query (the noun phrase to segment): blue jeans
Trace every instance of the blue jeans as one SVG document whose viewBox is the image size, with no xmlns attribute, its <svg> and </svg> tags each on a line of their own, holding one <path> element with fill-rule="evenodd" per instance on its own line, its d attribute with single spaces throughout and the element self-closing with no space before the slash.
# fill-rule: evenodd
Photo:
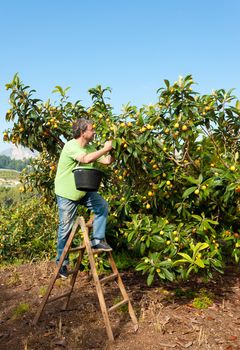
<svg viewBox="0 0 240 350">
<path fill-rule="evenodd" d="M 87 192 L 85 196 L 78 201 L 74 201 L 57 195 L 56 197 L 57 199 L 59 218 L 58 234 L 56 263 L 58 263 L 60 259 L 61 255 L 71 231 L 73 226 L 77 211 L 78 205 L 84 205 L 89 209 L 94 212 L 93 228 L 93 232 L 91 238 L 91 245 L 93 246 L 97 244 L 102 240 L 105 239 L 105 232 L 107 220 L 108 212 L 108 203 L 101 197 L 99 193 L 95 192 Z M 69 261 L 67 256 L 62 265 L 67 265 Z"/>
</svg>

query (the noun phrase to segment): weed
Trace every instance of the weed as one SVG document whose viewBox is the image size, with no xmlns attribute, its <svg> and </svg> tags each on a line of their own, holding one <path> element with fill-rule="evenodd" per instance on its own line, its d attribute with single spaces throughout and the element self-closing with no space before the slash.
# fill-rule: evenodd
<svg viewBox="0 0 240 350">
<path fill-rule="evenodd" d="M 20 283 L 21 281 L 20 274 L 17 272 L 15 270 L 9 279 L 8 278 L 7 285 L 12 286 L 14 286 Z"/>
<path fill-rule="evenodd" d="M 44 297 L 45 293 L 46 295 L 47 287 L 45 286 L 41 286 L 39 289 L 38 294 L 40 298 Z"/>
<path fill-rule="evenodd" d="M 128 304 L 125 304 L 121 306 L 117 309 L 119 313 L 127 313 L 128 311 Z M 119 297 L 116 297 L 113 301 L 113 305 L 115 305 L 122 301 L 121 297 L 117 296 Z"/>
<path fill-rule="evenodd" d="M 128 252 L 122 251 L 118 253 L 114 253 L 114 258 L 116 265 L 119 270 L 125 270 L 134 266 L 136 266 L 137 263 L 137 259 Z"/>
<path fill-rule="evenodd" d="M 62 284 L 63 280 L 61 279 L 57 279 L 55 282 L 55 287 L 61 287 L 63 283 Z"/>
<path fill-rule="evenodd" d="M 201 289 L 198 296 L 194 298 L 192 304 L 195 308 L 200 309 L 205 309 L 212 305 L 213 303 L 213 295 L 211 292 L 207 292 L 205 289 Z"/>
<path fill-rule="evenodd" d="M 20 303 L 14 311 L 12 317 L 13 319 L 17 318 L 30 310 L 30 307 L 28 303 Z"/>
</svg>

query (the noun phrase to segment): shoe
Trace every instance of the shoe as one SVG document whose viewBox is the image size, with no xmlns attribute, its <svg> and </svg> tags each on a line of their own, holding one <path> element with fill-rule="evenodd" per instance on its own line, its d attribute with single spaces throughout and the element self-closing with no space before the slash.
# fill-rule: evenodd
<svg viewBox="0 0 240 350">
<path fill-rule="evenodd" d="M 67 279 L 68 277 L 68 273 L 67 266 L 65 265 L 63 266 L 62 266 L 59 272 L 59 276 L 63 279 Z"/>
<path fill-rule="evenodd" d="M 106 242 L 102 241 L 99 242 L 99 243 L 91 247 L 94 250 L 102 251 L 109 252 L 107 251 L 112 251 L 112 249 Z"/>
</svg>

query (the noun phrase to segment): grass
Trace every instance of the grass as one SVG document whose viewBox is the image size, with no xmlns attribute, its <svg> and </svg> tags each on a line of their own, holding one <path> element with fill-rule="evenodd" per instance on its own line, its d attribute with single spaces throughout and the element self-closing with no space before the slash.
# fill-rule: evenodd
<svg viewBox="0 0 240 350">
<path fill-rule="evenodd" d="M 7 285 L 12 286 L 18 285 L 21 282 L 21 278 L 19 273 L 15 271 L 14 271 L 11 276 L 7 281 Z"/>
<path fill-rule="evenodd" d="M 18 180 L 19 178 L 20 173 L 18 171 L 14 170 L 4 169 L 0 169 L 0 178 L 1 178 L 5 180 Z"/>
<path fill-rule="evenodd" d="M 114 260 L 119 271 L 120 270 L 125 270 L 133 267 L 136 266 L 137 262 L 137 259 L 128 252 L 122 251 L 121 252 L 115 253 L 113 253 Z"/>
<path fill-rule="evenodd" d="M 181 298 L 191 299 L 195 297 L 196 293 L 196 292 L 192 291 L 194 290 L 181 288 L 176 288 L 174 291 L 175 296 Z"/>
<path fill-rule="evenodd" d="M 30 310 L 30 307 L 28 303 L 20 303 L 13 312 L 12 317 L 14 319 L 15 319 L 21 316 Z"/>
<path fill-rule="evenodd" d="M 128 311 L 128 304 L 125 304 L 117 308 L 117 312 L 122 313 L 127 313 Z M 119 296 L 117 297 L 113 300 L 113 305 L 115 305 L 122 301 L 123 299 L 124 298 Z"/>
<path fill-rule="evenodd" d="M 0 270 L 9 269 L 13 267 L 18 267 L 26 263 L 29 263 L 29 261 L 25 259 L 12 258 L 14 259 L 10 260 L 4 260 L 0 262 Z"/>
<path fill-rule="evenodd" d="M 45 286 L 41 286 L 39 289 L 38 294 L 40 298 L 43 298 L 45 295 L 47 291 L 47 288 L 49 287 Z"/>
</svg>

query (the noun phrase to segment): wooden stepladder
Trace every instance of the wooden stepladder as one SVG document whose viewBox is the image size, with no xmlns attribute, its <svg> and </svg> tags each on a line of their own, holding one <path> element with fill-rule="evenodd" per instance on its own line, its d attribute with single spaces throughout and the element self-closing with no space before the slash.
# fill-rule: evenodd
<svg viewBox="0 0 240 350">
<path fill-rule="evenodd" d="M 65 302 L 62 309 L 66 310 L 68 306 L 75 283 L 84 252 L 86 250 L 88 257 L 92 274 L 94 281 L 98 298 L 106 329 L 107 334 L 110 341 L 114 341 L 114 338 L 109 318 L 109 313 L 125 304 L 128 304 L 128 311 L 136 332 L 138 328 L 138 322 L 130 300 L 114 260 L 111 252 L 106 252 L 113 273 L 108 276 L 99 279 L 98 273 L 95 265 L 94 254 L 100 252 L 91 248 L 89 237 L 89 230 L 92 226 L 92 222 L 90 221 L 86 223 L 83 217 L 78 217 L 76 220 L 66 244 L 55 272 L 51 279 L 45 295 L 38 309 L 32 324 L 36 325 L 47 303 L 54 301 L 61 298 L 65 298 Z M 80 251 L 77 259 L 76 264 L 73 270 L 68 273 L 72 275 L 70 282 L 70 287 L 69 291 L 61 295 L 50 298 L 50 294 L 59 275 L 60 269 L 67 254 Z M 111 281 L 116 281 L 123 298 L 123 300 L 109 308 L 107 308 L 104 296 L 102 285 Z M 80 227 L 83 234 L 83 244 L 80 246 L 75 248 L 71 248 L 73 239 L 79 227 Z"/>
</svg>

